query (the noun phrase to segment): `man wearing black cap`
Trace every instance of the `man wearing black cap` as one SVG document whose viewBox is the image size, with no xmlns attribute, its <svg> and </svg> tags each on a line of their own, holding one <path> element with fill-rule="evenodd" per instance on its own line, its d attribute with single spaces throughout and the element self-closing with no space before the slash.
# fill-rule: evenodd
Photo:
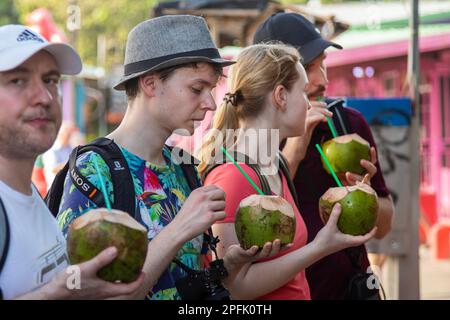
<svg viewBox="0 0 450 320">
<path fill-rule="evenodd" d="M 332 113 L 326 109 L 326 104 L 320 101 L 324 96 L 328 82 L 324 61 L 326 57 L 325 50 L 331 46 L 342 49 L 340 45 L 322 38 L 318 29 L 303 16 L 293 13 L 278 13 L 271 16 L 259 26 L 254 36 L 254 43 L 279 41 L 296 47 L 303 58 L 302 62 L 309 78 L 309 85 L 307 92 L 311 105 L 307 116 L 305 136 L 287 139 L 283 152 L 288 161 L 290 169 L 294 176 L 294 182 L 300 203 L 300 210 L 308 229 L 308 242 L 312 240 L 323 226 L 318 210 L 318 202 L 321 195 L 330 187 L 335 187 L 335 183 L 332 177 L 326 173 L 322 166 L 320 156 L 315 148 L 315 144 L 331 139 L 332 135 L 326 123 L 326 116 L 332 117 Z M 310 287 L 312 299 L 342 299 L 349 298 L 349 283 L 356 274 L 366 272 L 369 264 L 365 247 L 361 246 L 350 250 L 344 250 L 331 255 L 315 263 L 307 269 L 306 273 Z M 390 231 L 392 217 L 394 210 L 392 201 L 377 161 L 375 143 L 369 127 L 367 123 L 359 112 L 350 108 L 345 108 L 346 118 L 352 132 L 357 133 L 373 146 L 371 153 L 372 158 L 370 162 L 362 159 L 361 164 L 370 176 L 372 186 L 378 194 L 380 207 L 378 213 L 377 224 L 378 230 L 375 236 L 378 240 L 382 238 Z M 356 174 L 347 172 L 345 176 L 347 184 L 353 184 L 357 181 L 361 181 L 362 177 Z M 354 296 L 350 298 L 363 298 Z"/>
</svg>

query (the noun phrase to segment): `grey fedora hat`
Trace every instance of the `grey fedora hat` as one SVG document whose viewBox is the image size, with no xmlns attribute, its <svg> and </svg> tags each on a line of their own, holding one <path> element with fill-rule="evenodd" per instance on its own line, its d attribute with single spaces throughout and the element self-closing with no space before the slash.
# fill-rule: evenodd
<svg viewBox="0 0 450 320">
<path fill-rule="evenodd" d="M 124 83 L 129 80 L 151 71 L 155 71 L 182 64 L 192 62 L 207 62 L 224 66 L 232 65 L 234 61 L 226 60 L 221 57 L 218 50 L 213 41 L 205 21 L 202 17 L 187 15 L 168 15 L 147 20 L 139 24 L 132 29 L 128 35 L 126 47 L 124 66 L 124 75 L 114 87 L 117 90 L 125 90 Z"/>
</svg>

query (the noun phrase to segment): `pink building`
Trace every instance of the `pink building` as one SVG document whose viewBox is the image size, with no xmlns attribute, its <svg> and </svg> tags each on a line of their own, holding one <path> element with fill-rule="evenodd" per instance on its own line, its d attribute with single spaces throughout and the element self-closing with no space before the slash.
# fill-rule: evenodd
<svg viewBox="0 0 450 320">
<path fill-rule="evenodd" d="M 422 196 L 430 195 L 435 196 L 437 218 L 441 219 L 445 217 L 450 218 L 450 29 L 446 26 L 446 30 L 428 35 L 426 31 L 420 38 L 421 66 L 421 120 L 422 124 L 421 141 L 421 178 Z M 330 84 L 327 94 L 333 96 L 376 97 L 397 97 L 407 95 L 407 65 L 408 39 L 389 41 L 390 35 L 388 30 L 372 32 L 374 37 L 384 31 L 385 39 L 382 43 L 359 46 L 339 51 L 329 51 L 327 60 L 328 74 Z M 371 37 L 370 32 L 366 31 L 365 37 Z"/>
</svg>

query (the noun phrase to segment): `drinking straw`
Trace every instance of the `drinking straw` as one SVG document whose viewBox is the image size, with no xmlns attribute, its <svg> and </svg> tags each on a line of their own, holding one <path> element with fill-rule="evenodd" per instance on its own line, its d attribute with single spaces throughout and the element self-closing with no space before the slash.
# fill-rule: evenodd
<svg viewBox="0 0 450 320">
<path fill-rule="evenodd" d="M 331 119 L 327 116 L 325 116 L 327 120 L 328 124 L 329 127 L 332 133 L 334 139 L 335 137 L 336 139 L 337 135 L 336 132 L 334 128 L 334 126 Z"/>
<path fill-rule="evenodd" d="M 318 143 L 315 145 L 317 149 L 321 155 L 330 171 L 338 186 L 341 187 L 342 187 L 342 185 L 340 181 L 332 168 L 328 160 L 322 150 Z"/>
<path fill-rule="evenodd" d="M 251 179 L 248 175 L 242 168 L 234 159 L 226 150 L 222 145 L 221 149 L 224 154 L 229 158 L 238 169 L 245 177 L 253 187 L 260 195 L 264 195 L 264 194 L 261 190 Z"/>
<path fill-rule="evenodd" d="M 97 174 L 100 184 L 101 190 L 103 194 L 105 201 L 106 206 L 108 210 L 109 211 L 111 211 L 112 210 L 108 195 L 106 189 L 104 181 L 102 176 L 100 173 L 100 171 L 96 157 L 94 155 L 93 160 L 94 164 Z"/>
<path fill-rule="evenodd" d="M 327 116 L 325 116 L 329 127 L 333 136 L 333 138 L 336 138 L 337 136 L 332 120 Z M 322 97 L 320 96 L 319 95 L 316 99 L 316 101 L 323 101 Z"/>
</svg>

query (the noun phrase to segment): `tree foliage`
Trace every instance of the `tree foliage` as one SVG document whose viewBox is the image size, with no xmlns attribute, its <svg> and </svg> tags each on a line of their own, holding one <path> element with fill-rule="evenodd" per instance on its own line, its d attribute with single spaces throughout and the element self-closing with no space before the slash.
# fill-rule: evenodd
<svg viewBox="0 0 450 320">
<path fill-rule="evenodd" d="M 10 24 L 15 24 L 19 23 L 19 16 L 13 0 L 1 0 L 0 3 L 0 27 L 1 25 Z"/>
<path fill-rule="evenodd" d="M 20 22 L 25 23 L 26 16 L 36 8 L 46 8 L 51 11 L 55 22 L 66 34 L 80 54 L 84 63 L 90 65 L 97 65 L 97 40 L 100 35 L 104 35 L 106 42 L 106 53 L 105 66 L 107 70 L 114 64 L 122 64 L 123 62 L 125 44 L 128 33 L 136 24 L 149 18 L 153 7 L 157 1 L 153 0 L 102 0 L 98 1 L 88 0 L 15 0 L 16 6 L 20 14 Z M 81 8 L 81 29 L 72 34 L 67 29 L 66 23 L 69 15 L 68 8 L 71 3 L 75 3 Z"/>
</svg>

